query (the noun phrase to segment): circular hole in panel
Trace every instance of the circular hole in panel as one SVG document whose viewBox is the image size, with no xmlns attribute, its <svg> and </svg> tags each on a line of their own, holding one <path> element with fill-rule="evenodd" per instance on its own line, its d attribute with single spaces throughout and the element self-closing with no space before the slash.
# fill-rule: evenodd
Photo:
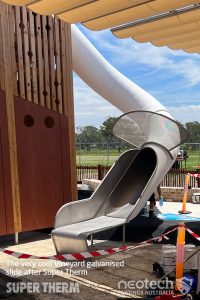
<svg viewBox="0 0 200 300">
<path fill-rule="evenodd" d="M 50 128 L 54 127 L 54 120 L 51 116 L 47 116 L 44 121 L 45 124 L 47 128 Z"/>
<path fill-rule="evenodd" d="M 30 59 L 32 59 L 33 56 L 33 52 L 29 50 L 27 53 Z"/>
<path fill-rule="evenodd" d="M 47 31 L 51 30 L 51 26 L 47 24 L 46 25 L 45 27 Z"/>
<path fill-rule="evenodd" d="M 34 120 L 32 116 L 30 115 L 26 115 L 24 118 L 24 122 L 25 126 L 30 127 L 32 127 L 34 124 Z"/>
</svg>

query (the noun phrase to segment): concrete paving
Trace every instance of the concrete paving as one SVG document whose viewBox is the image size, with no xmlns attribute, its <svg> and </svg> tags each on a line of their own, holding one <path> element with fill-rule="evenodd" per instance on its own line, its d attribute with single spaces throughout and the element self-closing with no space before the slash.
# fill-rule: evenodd
<svg viewBox="0 0 200 300">
<path fill-rule="evenodd" d="M 164 201 L 163 206 L 157 206 L 161 214 L 174 214 L 178 216 L 179 214 L 178 212 L 182 210 L 182 203 L 178 202 L 165 202 Z M 190 217 L 199 218 L 199 222 L 200 220 L 200 206 L 199 202 L 198 204 L 191 203 L 187 203 L 186 206 L 186 210 L 190 211 L 191 213 L 187 215 L 186 216 L 186 217 Z M 184 216 L 183 217 L 184 219 Z"/>
</svg>

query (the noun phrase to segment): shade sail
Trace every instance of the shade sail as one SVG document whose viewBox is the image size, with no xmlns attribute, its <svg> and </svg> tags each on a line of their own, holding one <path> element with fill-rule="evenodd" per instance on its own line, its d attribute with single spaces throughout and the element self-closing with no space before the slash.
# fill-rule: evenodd
<svg viewBox="0 0 200 300">
<path fill-rule="evenodd" d="M 84 22 L 85 26 L 93 30 L 98 30 L 122 24 L 160 13 L 173 10 L 184 6 L 193 4 L 199 1 L 189 0 L 140 0 L 76 0 L 42 0 L 38 1 L 30 0 L 4 0 L 3 2 L 13 5 L 25 5 L 35 12 L 43 15 L 56 14 L 60 15 L 59 17 L 69 23 Z"/>
<path fill-rule="evenodd" d="M 76 1 L 70 0 L 65 1 L 61 0 L 41 0 L 43 1 L 38 1 L 30 5 L 29 6 L 30 9 L 37 13 L 44 15 L 49 15 L 58 14 L 63 12 L 68 11 L 73 13 L 73 10 L 75 10 L 79 7 L 86 6 L 89 4 L 94 2 L 95 1 L 87 0 L 74 0 Z"/>
<path fill-rule="evenodd" d="M 200 39 L 200 5 L 196 5 L 191 7 L 182 9 L 163 15 L 156 16 L 155 18 L 140 21 L 113 29 L 112 32 L 119 38 L 124 38 L 131 37 L 135 40 L 142 43 L 146 42 L 150 42 L 156 46 L 167 46 L 172 49 L 182 49 L 189 53 L 199 53 L 199 49 L 200 45 L 199 41 Z"/>
<path fill-rule="evenodd" d="M 89 20 L 92 18 L 101 17 L 102 15 L 106 15 L 115 12 L 142 4 L 147 3 L 153 2 L 156 0 L 95 0 L 49 0 L 31 1 L 25 0 L 21 1 L 13 0 L 6 0 L 2 2 L 14 5 L 25 5 L 29 7 L 29 8 L 37 13 L 44 15 L 57 14 L 62 13 L 61 18 L 70 23 L 82 22 L 84 20 Z"/>
<path fill-rule="evenodd" d="M 184 50 L 189 53 L 195 53 L 193 52 L 198 53 L 200 53 L 200 45 L 197 47 L 190 47 Z"/>
<path fill-rule="evenodd" d="M 176 12 L 169 14 L 166 16 L 159 17 L 142 23 L 142 22 L 133 24 L 129 24 L 125 27 L 113 29 L 113 33 L 118 37 L 120 38 L 124 38 L 132 36 L 148 34 L 150 33 L 159 31 L 171 28 L 172 30 L 175 26 L 177 28 L 178 26 L 185 25 L 197 22 L 197 23 L 200 22 L 200 10 L 197 6 L 197 8 L 189 10 L 185 12 L 180 12 L 178 13 Z"/>
<path fill-rule="evenodd" d="M 136 35 L 130 36 L 136 40 L 136 41 L 141 42 L 155 41 L 160 39 L 164 37 L 167 38 L 173 37 L 176 36 L 183 34 L 185 34 L 197 31 L 200 29 L 200 22 L 198 23 L 194 23 L 183 25 L 166 28 L 162 30 L 152 31 L 146 34 L 138 35 L 138 34 Z"/>
<path fill-rule="evenodd" d="M 188 45 L 192 47 L 196 47 L 200 46 L 200 35 L 199 38 L 196 39 L 192 39 L 189 43 L 188 39 L 183 42 L 176 42 L 175 40 L 174 44 L 172 41 L 172 43 L 168 45 L 171 49 L 177 50 L 181 49 L 185 49 L 189 46 Z"/>
<path fill-rule="evenodd" d="M 146 18 L 157 14 L 166 12 L 167 11 L 171 11 L 184 6 L 194 4 L 195 2 L 194 0 L 175 0 L 177 1 L 171 0 L 155 0 L 155 1 L 135 7 L 131 8 L 104 16 L 91 20 L 84 22 L 84 25 L 88 28 L 94 30 L 101 30 L 103 29 L 112 27 L 127 23 L 140 19 Z M 197 4 L 199 2 L 197 1 L 196 1 Z"/>
<path fill-rule="evenodd" d="M 33 0 L 4 0 L 3 2 L 13 5 L 25 5 L 35 12 L 44 15 L 56 15 L 61 19 L 69 23 L 81 23 L 88 28 L 94 30 L 99 30 L 116 27 L 112 29 L 113 34 L 119 38 L 126 38 L 130 37 L 139 42 L 150 42 L 156 46 L 167 46 L 173 49 L 182 49 L 190 53 L 194 52 L 199 53 L 200 27 L 200 0 L 39 0 L 41 1 Z"/>
<path fill-rule="evenodd" d="M 33 0 L 20 0 L 22 1 L 18 0 L 4 0 L 6 1 L 2 1 L 0 2 L 4 2 L 11 5 L 22 6 L 26 6 L 30 4 L 36 2 Z"/>
<path fill-rule="evenodd" d="M 113 128 L 113 134 L 123 140 L 139 148 L 140 148 L 148 143 L 152 143 L 160 145 L 170 151 L 188 140 L 190 137 L 186 129 L 181 125 L 177 122 L 161 114 L 153 112 L 147 111 L 134 111 L 121 115 L 116 122 Z M 166 140 L 166 136 L 169 138 Z"/>
<path fill-rule="evenodd" d="M 68 21 L 72 23 L 75 23 L 80 20 L 80 21 L 85 23 L 84 25 L 89 28 L 93 30 L 98 30 L 111 27 L 110 24 L 106 25 L 105 27 L 97 28 L 99 23 L 103 25 L 102 19 L 109 20 L 109 17 L 112 16 L 116 15 L 121 14 L 123 15 L 128 13 L 130 16 L 130 13 L 134 10 L 138 10 L 138 8 L 143 6 L 145 4 L 154 2 L 156 0 L 132 0 L 134 1 L 126 0 L 123 1 L 119 0 L 111 0 L 109 1 L 105 0 L 101 0 L 93 3 L 92 3 L 86 7 L 81 7 L 71 12 L 67 12 L 64 14 L 60 16 L 63 20 Z M 95 25 L 93 26 L 88 25 L 89 21 L 90 22 Z M 116 23 L 120 24 L 119 22 Z"/>
<path fill-rule="evenodd" d="M 150 41 L 156 46 L 162 46 L 169 45 L 173 43 L 188 42 L 198 39 L 200 36 L 199 30 L 195 31 L 194 32 L 181 34 L 177 36 L 172 37 L 172 36 L 168 38 L 164 37 L 160 39 L 155 41 Z M 182 49 L 184 49 L 183 47 Z"/>
</svg>

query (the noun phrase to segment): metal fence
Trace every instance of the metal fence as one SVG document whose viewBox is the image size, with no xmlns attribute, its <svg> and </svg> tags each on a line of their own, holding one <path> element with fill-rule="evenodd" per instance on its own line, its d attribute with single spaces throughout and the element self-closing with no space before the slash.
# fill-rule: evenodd
<svg viewBox="0 0 200 300">
<path fill-rule="evenodd" d="M 184 185 L 185 180 L 185 176 L 187 173 L 196 174 L 200 172 L 200 170 L 198 169 L 171 169 L 165 176 L 161 182 L 161 186 L 168 187 L 183 187 Z M 110 166 L 99 165 L 97 166 L 84 166 L 80 165 L 82 166 L 77 166 L 77 178 L 78 182 L 82 182 L 81 181 L 86 178 L 89 179 L 97 179 L 102 180 L 110 168 Z M 194 178 L 196 177 L 191 177 L 190 179 L 190 183 L 191 187 L 200 187 L 200 179 Z"/>
<path fill-rule="evenodd" d="M 122 142 L 120 143 L 114 143 L 108 142 L 110 143 L 93 143 L 95 144 L 87 143 L 76 143 L 76 161 L 77 165 L 90 166 L 104 165 L 111 166 L 118 158 L 123 152 L 133 148 L 133 146 Z M 187 158 L 183 161 L 178 162 L 180 168 L 189 169 L 194 169 L 200 166 L 200 143 L 187 143 L 182 145 L 181 144 L 181 149 L 186 150 L 187 154 Z"/>
</svg>

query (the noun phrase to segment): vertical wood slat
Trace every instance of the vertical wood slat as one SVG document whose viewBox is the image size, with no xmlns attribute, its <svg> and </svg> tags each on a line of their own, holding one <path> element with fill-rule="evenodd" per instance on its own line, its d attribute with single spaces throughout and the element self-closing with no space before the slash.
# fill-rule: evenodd
<svg viewBox="0 0 200 300">
<path fill-rule="evenodd" d="M 19 187 L 19 178 L 18 169 L 17 152 L 16 133 L 15 120 L 14 103 L 14 99 L 13 90 L 14 92 L 13 81 L 12 59 L 11 50 L 11 44 L 9 28 L 9 19 L 8 6 L 4 5 L 1 9 L 1 24 L 2 32 L 3 48 L 4 66 L 5 74 L 4 72 L 5 80 L 6 104 L 8 127 L 9 150 L 10 158 L 11 181 L 12 193 L 13 210 L 14 224 L 14 229 L 16 233 L 22 231 L 21 214 L 20 196 Z"/>
<path fill-rule="evenodd" d="M 62 113 L 62 98 L 61 73 L 61 68 L 60 43 L 60 31 L 59 26 L 60 28 L 60 22 L 59 20 L 55 20 L 55 52 L 56 70 L 56 83 L 57 97 L 56 101 L 57 107 L 57 112 Z"/>
<path fill-rule="evenodd" d="M 51 98 L 51 107 L 55 112 L 56 110 L 56 98 L 55 79 L 55 65 L 54 46 L 54 18 L 51 16 L 49 16 L 48 19 L 49 30 L 48 34 L 49 50 L 49 58 L 50 76 L 50 80 Z"/>
<path fill-rule="evenodd" d="M 3 44 L 2 33 L 2 29 L 3 29 L 1 25 L 0 30 L 0 88 L 3 90 L 5 90 L 5 86 L 4 69 L 3 52 Z M 1 23 L 2 13 L 3 4 L 0 1 L 0 21 Z"/>
<path fill-rule="evenodd" d="M 66 75 L 66 82 L 64 82 L 65 88 L 65 92 L 63 101 L 64 103 L 64 109 L 65 113 L 69 118 L 70 125 L 73 126 L 71 131 L 72 131 L 74 136 L 75 131 L 74 124 L 74 111 L 73 92 L 73 77 L 72 73 L 73 69 L 72 64 L 72 57 L 71 38 L 71 25 L 64 23 L 64 34 L 63 38 L 65 41 L 65 52 L 66 50 L 65 59 L 65 67 L 64 67 Z"/>
<path fill-rule="evenodd" d="M 31 56 L 30 60 L 31 68 L 32 94 L 32 101 L 37 104 L 39 103 L 38 95 L 38 91 L 37 74 L 36 55 L 36 41 L 34 23 L 34 17 L 32 11 L 29 10 L 28 12 L 29 18 L 29 24 L 30 42 L 30 52 Z"/>
<path fill-rule="evenodd" d="M 76 161 L 76 154 L 74 150 L 75 148 L 76 150 L 75 135 L 75 127 L 74 112 L 73 89 L 73 75 L 72 70 L 73 72 L 72 61 L 71 29 L 71 25 L 63 22 L 64 30 L 64 35 L 61 41 L 65 41 L 65 65 L 64 69 L 66 74 L 66 80 L 67 81 L 63 82 L 64 87 L 63 100 L 63 113 L 68 117 L 69 131 L 69 145 L 71 165 L 71 181 L 72 187 L 71 185 L 73 199 L 77 199 L 77 193 L 76 184 L 77 180 Z"/>
<path fill-rule="evenodd" d="M 8 14 L 9 20 L 10 33 L 11 51 L 12 66 L 13 74 L 13 86 L 14 90 L 13 91 L 15 96 L 18 96 L 17 78 L 17 70 L 16 59 L 15 42 L 15 20 L 14 11 L 14 7 L 10 6 L 8 6 L 8 10 L 9 16 Z"/>
<path fill-rule="evenodd" d="M 43 64 L 42 49 L 42 45 L 41 28 L 41 19 L 40 15 L 36 15 L 36 29 L 37 35 L 36 39 L 37 49 L 37 61 L 38 81 L 39 97 L 41 106 L 45 106 L 44 93 L 44 86 L 43 69 Z"/>
<path fill-rule="evenodd" d="M 65 30 L 65 26 L 64 22 L 61 21 L 60 24 L 60 34 L 61 52 L 61 64 L 62 78 L 61 76 L 62 84 L 62 103 L 59 105 L 62 105 L 63 114 L 66 116 L 67 115 L 66 106 L 65 104 L 68 99 L 67 98 L 67 66 L 66 49 L 66 41 Z"/>
<path fill-rule="evenodd" d="M 25 77 L 24 64 L 23 56 L 22 41 L 22 35 L 20 26 L 21 24 L 20 12 L 21 8 L 19 7 L 15 7 L 15 25 L 16 31 L 17 49 L 17 63 L 18 67 L 19 83 L 19 93 L 21 98 L 25 99 L 25 82 L 24 75 Z"/>
<path fill-rule="evenodd" d="M 27 100 L 32 101 L 31 84 L 30 66 L 29 51 L 29 39 L 28 26 L 27 13 L 27 9 L 24 7 L 22 7 L 22 17 L 23 29 L 22 33 L 23 39 L 22 38 L 23 44 L 24 55 L 25 73 L 25 82 L 26 96 Z"/>
<path fill-rule="evenodd" d="M 48 26 L 47 22 L 47 18 L 46 16 L 42 16 L 42 23 L 43 41 L 43 50 L 44 68 L 44 84 L 45 88 L 44 91 L 45 95 L 45 99 L 46 107 L 49 109 L 51 109 L 50 89 L 50 80 L 49 69 L 49 61 L 48 44 L 48 39 L 47 30 Z"/>
</svg>

